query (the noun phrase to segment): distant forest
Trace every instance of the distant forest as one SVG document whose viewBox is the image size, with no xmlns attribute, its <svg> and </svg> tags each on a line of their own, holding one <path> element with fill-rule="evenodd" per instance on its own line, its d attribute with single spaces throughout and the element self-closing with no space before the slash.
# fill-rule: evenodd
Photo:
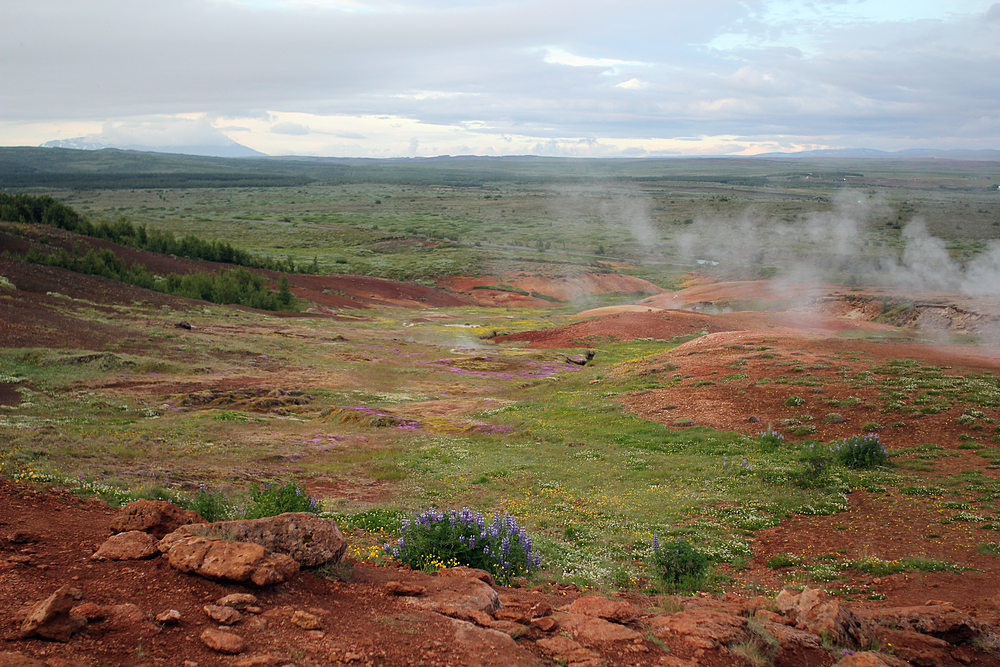
<svg viewBox="0 0 1000 667">
<path fill-rule="evenodd" d="M 194 235 L 188 235 L 178 238 L 170 232 L 147 228 L 145 224 L 137 226 L 124 219 L 94 224 L 71 208 L 47 195 L 36 196 L 23 194 L 10 194 L 0 193 L 0 220 L 33 224 L 46 224 L 74 233 L 104 240 L 137 249 L 180 257 L 290 273 L 315 273 L 318 269 L 315 263 L 297 267 L 290 257 L 284 260 L 273 259 L 235 248 L 226 241 L 209 241 Z"/>
<path fill-rule="evenodd" d="M 179 239 L 168 232 L 149 230 L 143 225 L 137 227 L 123 220 L 95 225 L 72 209 L 49 196 L 13 195 L 0 193 L 0 220 L 33 224 L 46 224 L 78 234 L 101 239 L 134 248 L 164 254 L 237 265 L 237 269 L 225 270 L 218 274 L 198 271 L 182 275 L 155 276 L 139 263 L 127 264 L 109 249 L 91 250 L 86 253 L 62 251 L 46 254 L 33 247 L 24 257 L 25 261 L 108 278 L 139 287 L 220 304 L 238 304 L 265 310 L 293 310 L 295 305 L 287 276 L 282 274 L 277 291 L 270 289 L 266 279 L 244 267 L 295 271 L 291 258 L 284 262 L 265 258 L 234 248 L 226 242 L 208 241 L 191 234 Z M 315 270 L 315 262 L 313 267 L 304 267 L 306 271 Z"/>
</svg>

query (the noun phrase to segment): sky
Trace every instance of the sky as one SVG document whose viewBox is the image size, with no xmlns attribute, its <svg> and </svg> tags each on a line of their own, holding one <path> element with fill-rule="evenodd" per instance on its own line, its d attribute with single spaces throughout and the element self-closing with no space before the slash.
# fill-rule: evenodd
<svg viewBox="0 0 1000 667">
<path fill-rule="evenodd" d="M 591 157 L 737 155 L 832 148 L 868 148 L 891 151 L 919 148 L 1000 149 L 1000 2 L 959 0 L 426 0 L 5 0 L 0 5 L 0 146 L 28 146 L 80 137 L 109 145 L 180 146 L 239 143 L 266 154 L 371 157 L 454 155 L 537 155 Z"/>
</svg>

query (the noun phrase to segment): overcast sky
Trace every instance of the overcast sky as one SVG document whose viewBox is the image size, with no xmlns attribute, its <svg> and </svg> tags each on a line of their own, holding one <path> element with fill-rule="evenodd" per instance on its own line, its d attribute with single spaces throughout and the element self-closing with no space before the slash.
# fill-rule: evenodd
<svg viewBox="0 0 1000 667">
<path fill-rule="evenodd" d="M 865 147 L 892 151 L 913 148 L 1000 148 L 1000 2 L 971 0 L 301 0 L 1 0 L 0 5 L 0 145 L 30 145 L 82 136 L 112 144 L 172 145 L 221 144 L 230 139 L 267 154 L 383 157 L 445 154 L 607 156 L 738 154 L 823 148 Z"/>
</svg>

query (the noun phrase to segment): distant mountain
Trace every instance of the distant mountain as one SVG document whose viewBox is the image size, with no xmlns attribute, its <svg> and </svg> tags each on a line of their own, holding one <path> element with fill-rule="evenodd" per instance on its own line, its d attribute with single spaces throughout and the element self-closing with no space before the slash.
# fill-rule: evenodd
<svg viewBox="0 0 1000 667">
<path fill-rule="evenodd" d="M 798 157 L 811 158 L 837 157 L 848 158 L 932 158 L 958 160 L 987 161 L 1000 161 L 1000 150 L 984 149 L 979 150 L 959 149 L 942 150 L 938 149 L 910 149 L 893 152 L 862 148 L 852 148 L 850 149 L 832 149 L 790 152 L 774 152 L 755 155 L 754 157 L 771 157 L 794 158 Z"/>
<path fill-rule="evenodd" d="M 78 137 L 73 139 L 48 141 L 40 146 L 46 148 L 64 148 L 80 150 L 97 150 L 112 148 L 142 152 L 177 154 L 214 157 L 265 157 L 267 155 L 235 142 L 224 145 L 201 146 L 154 146 L 132 145 L 114 145 L 91 141 L 86 137 Z"/>
</svg>

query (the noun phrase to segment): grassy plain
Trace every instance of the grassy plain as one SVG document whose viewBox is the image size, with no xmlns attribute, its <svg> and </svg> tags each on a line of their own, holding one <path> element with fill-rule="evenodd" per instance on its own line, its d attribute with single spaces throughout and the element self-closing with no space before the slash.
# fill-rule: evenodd
<svg viewBox="0 0 1000 667">
<path fill-rule="evenodd" d="M 538 536 L 545 577 L 591 586 L 638 587 L 650 584 L 646 564 L 653 535 L 687 537 L 714 560 L 717 587 L 738 576 L 753 556 L 755 535 L 794 516 L 827 515 L 846 510 L 851 490 L 941 498 L 987 525 L 997 518 L 996 449 L 983 441 L 996 422 L 996 377 L 957 377 L 914 363 L 871 364 L 870 378 L 884 385 L 885 415 L 956 409 L 979 428 L 968 437 L 983 463 L 952 488 L 925 479 L 940 458 L 954 453 L 935 444 L 891 452 L 896 465 L 866 471 L 810 462 L 809 438 L 780 444 L 755 435 L 640 418 L 625 408 L 621 398 L 680 384 L 682 374 L 637 372 L 687 339 L 601 340 L 595 361 L 583 367 L 565 361 L 570 351 L 494 345 L 479 338 L 492 331 L 516 332 L 559 326 L 584 306 L 622 303 L 624 295 L 593 295 L 588 302 L 518 310 L 478 308 L 364 310 L 339 319 L 286 318 L 208 305 L 156 309 L 140 303 L 111 309 L 67 303 L 76 318 L 128 329 L 131 341 L 90 349 L 0 349 L 0 382 L 16 387 L 20 400 L 0 411 L 0 465 L 7 474 L 105 491 L 119 498 L 135 493 L 181 498 L 203 484 L 237 494 L 257 482 L 298 479 L 324 498 L 326 510 L 359 526 L 380 510 L 389 517 L 429 507 L 511 511 Z M 222 241 L 266 255 L 318 263 L 322 273 L 364 274 L 429 284 L 443 276 L 611 267 L 672 289 L 698 264 L 690 236 L 731 232 L 749 218 L 761 237 L 786 226 L 837 224 L 847 200 L 865 202 L 853 247 L 861 253 L 901 253 L 901 227 L 917 216 L 962 264 L 1000 235 L 997 164 L 871 161 L 597 161 L 457 161 L 390 166 L 362 164 L 327 181 L 279 164 L 303 182 L 269 187 L 45 189 L 96 221 L 117 219 Z M 786 259 L 830 256 L 826 237 L 778 236 L 755 256 L 724 262 L 713 271 L 736 279 L 780 272 Z M 789 561 L 791 576 L 824 583 L 861 562 L 862 553 L 831 563 Z M 385 557 L 374 546 L 388 534 L 374 527 L 353 546 L 355 557 L 379 561 Z M 853 404 L 831 402 L 815 419 L 835 423 Z M 193 328 L 187 332 L 172 325 L 181 315 Z M 835 267 L 838 276 L 859 270 L 852 264 Z M 831 387 L 820 379 L 803 392 Z"/>
</svg>

